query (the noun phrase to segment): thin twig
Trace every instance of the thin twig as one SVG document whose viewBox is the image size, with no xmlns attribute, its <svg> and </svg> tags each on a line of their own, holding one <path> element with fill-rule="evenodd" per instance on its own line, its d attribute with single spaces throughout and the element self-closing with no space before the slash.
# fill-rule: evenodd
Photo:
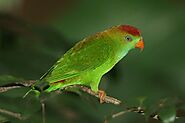
<svg viewBox="0 0 185 123">
<path fill-rule="evenodd" d="M 132 108 L 128 108 L 125 110 L 114 114 L 110 117 L 114 118 L 118 117 L 125 114 L 125 113 L 132 112 L 138 113 L 142 115 L 145 115 L 144 109 L 143 109 L 140 107 L 130 107 Z M 153 116 L 152 115 L 152 117 L 153 117 Z"/>
<path fill-rule="evenodd" d="M 122 116 L 127 113 L 132 112 L 137 113 L 143 116 L 145 116 L 145 110 L 143 108 L 139 107 L 128 107 L 130 108 L 126 108 L 125 110 L 112 114 L 110 118 L 112 119 Z M 161 121 L 161 119 L 158 113 L 156 112 L 152 114 L 149 116 L 149 117 L 155 120 L 157 120 Z M 185 115 L 181 115 L 184 114 L 185 114 L 185 111 L 179 110 L 177 110 L 176 113 L 176 119 L 180 118 L 181 117 L 185 117 Z M 107 122 L 107 119 L 104 120 Z"/>
<path fill-rule="evenodd" d="M 20 84 L 25 87 L 30 87 L 37 81 L 35 80 L 26 80 L 28 81 L 16 82 L 16 84 Z"/>
<path fill-rule="evenodd" d="M 46 123 L 45 110 L 45 105 L 44 101 L 41 101 L 41 105 L 42 113 L 42 122 L 45 123 Z"/>
<path fill-rule="evenodd" d="M 28 81 L 17 82 L 11 83 L 4 85 L 0 86 L 0 93 L 2 93 L 10 90 L 19 88 L 24 87 L 29 87 L 33 85 L 36 81 L 37 80 L 26 80 Z"/>
<path fill-rule="evenodd" d="M 2 109 L 0 107 L 0 113 L 8 115 L 20 120 L 24 120 L 26 118 L 24 117 L 19 113 L 13 112 L 8 110 Z"/>
<path fill-rule="evenodd" d="M 13 89 L 20 88 L 22 87 L 20 86 L 14 86 L 10 87 L 0 87 L 0 93 L 2 93 Z"/>
</svg>

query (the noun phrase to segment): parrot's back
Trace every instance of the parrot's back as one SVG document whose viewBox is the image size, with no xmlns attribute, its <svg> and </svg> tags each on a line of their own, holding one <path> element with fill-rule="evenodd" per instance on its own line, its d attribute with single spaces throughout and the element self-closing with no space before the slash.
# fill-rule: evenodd
<svg viewBox="0 0 185 123">
<path fill-rule="evenodd" d="M 35 87 L 41 89 L 39 90 L 43 90 L 48 87 L 54 83 L 58 83 L 58 82 L 70 84 L 71 83 L 75 83 L 74 81 L 82 82 L 80 84 L 86 83 L 90 83 L 90 81 L 98 81 L 93 79 L 97 79 L 99 80 L 103 74 L 105 74 L 108 70 L 112 68 L 114 64 L 113 61 L 114 59 L 112 55 L 113 52 L 111 44 L 111 39 L 108 37 L 101 36 L 97 36 L 98 34 L 96 35 L 83 40 L 78 43 L 72 48 L 64 54 L 64 56 L 57 61 L 48 71 L 48 72 L 44 74 L 36 84 Z M 77 79 L 72 79 L 74 78 L 79 78 Z"/>
</svg>

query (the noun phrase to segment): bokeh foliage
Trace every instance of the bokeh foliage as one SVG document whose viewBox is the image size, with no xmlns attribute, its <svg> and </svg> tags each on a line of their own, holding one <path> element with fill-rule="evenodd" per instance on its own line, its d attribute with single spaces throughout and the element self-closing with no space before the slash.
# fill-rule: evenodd
<svg viewBox="0 0 185 123">
<path fill-rule="evenodd" d="M 46 105 L 46 117 L 47 123 L 59 122 L 64 123 L 80 122 L 103 123 L 105 119 L 111 115 L 111 113 L 118 112 L 124 110 L 126 106 L 141 106 L 146 108 L 148 115 L 156 111 L 158 111 L 165 120 L 169 118 L 174 117 L 176 108 L 185 109 L 183 104 L 179 106 L 179 103 L 184 102 L 185 86 L 185 60 L 184 49 L 185 43 L 184 39 L 185 27 L 185 1 L 173 0 L 168 1 L 162 0 L 151 1 L 143 0 L 111 0 L 107 1 L 103 0 L 95 0 L 91 1 L 85 0 L 81 0 L 77 1 L 73 0 L 60 2 L 56 0 L 49 2 L 48 0 L 36 3 L 36 0 L 31 4 L 26 6 L 25 12 L 11 12 L 7 14 L 3 11 L 0 15 L 0 75 L 12 75 L 0 77 L 0 84 L 26 79 L 38 79 L 42 74 L 46 72 L 49 68 L 63 53 L 77 42 L 87 36 L 115 25 L 124 24 L 129 24 L 138 27 L 142 32 L 145 43 L 145 49 L 141 53 L 137 50 L 132 51 L 107 74 L 102 80 L 100 88 L 102 88 L 110 95 L 118 98 L 123 101 L 123 105 L 117 106 L 106 104 L 99 104 L 97 100 L 86 94 L 79 96 L 75 94 L 66 94 L 49 96 Z M 9 121 L 16 122 L 41 122 L 41 110 L 39 100 L 34 97 L 34 95 L 30 95 L 24 99 L 22 97 L 28 89 L 18 89 L 6 93 L 0 94 L 0 108 L 8 109 L 15 112 L 20 112 L 29 117 L 27 121 L 20 121 L 4 115 L 0 115 L 0 122 L 5 122 Z M 158 122 L 156 121 L 146 121 L 146 118 L 138 114 L 133 113 L 129 113 L 114 119 L 110 119 L 109 122 L 117 123 L 148 122 Z M 180 118 L 174 122 L 181 123 L 185 122 L 185 118 Z M 158 105 L 161 101 L 165 102 L 161 109 Z M 5 6 L 6 4 L 0 1 L 1 5 Z M 47 6 L 42 10 L 38 10 L 44 8 L 41 6 Z"/>
</svg>

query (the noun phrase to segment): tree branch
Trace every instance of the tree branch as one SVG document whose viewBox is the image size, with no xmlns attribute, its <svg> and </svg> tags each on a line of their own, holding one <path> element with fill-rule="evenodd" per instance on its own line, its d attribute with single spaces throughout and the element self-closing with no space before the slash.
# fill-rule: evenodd
<svg viewBox="0 0 185 123">
<path fill-rule="evenodd" d="M 24 87 L 30 87 L 37 81 L 35 80 L 26 80 L 28 81 L 24 81 L 11 83 L 4 85 L 0 86 L 0 93 L 1 93 L 14 89 Z"/>
<path fill-rule="evenodd" d="M 26 118 L 24 117 L 19 113 L 13 112 L 8 110 L 2 109 L 0 107 L 0 113 L 8 115 L 20 120 L 24 120 Z"/>
<path fill-rule="evenodd" d="M 84 92 L 88 93 L 89 94 L 98 98 L 99 98 L 99 93 L 96 93 L 89 88 L 81 85 L 72 85 L 74 86 L 69 86 L 65 89 L 71 88 L 75 88 L 74 87 L 78 88 Z M 117 105 L 121 104 L 121 101 L 113 97 L 111 97 L 106 95 L 104 101 L 106 103 L 113 103 L 111 104 Z"/>
<path fill-rule="evenodd" d="M 145 114 L 145 110 L 140 107 L 129 107 L 131 108 L 126 108 L 126 110 L 113 114 L 112 114 L 111 118 L 116 118 L 127 113 L 132 112 L 140 114 L 144 116 Z M 160 120 L 159 115 L 156 113 L 152 114 L 151 113 L 150 118 L 157 120 Z"/>
<path fill-rule="evenodd" d="M 8 84 L 1 86 L 0 87 L 0 93 L 1 93 L 14 89 L 24 87 L 30 87 L 37 81 L 35 80 L 30 80 L 26 81 L 18 82 Z M 93 92 L 90 88 L 80 85 L 73 85 L 69 86 L 63 89 L 66 90 L 70 88 L 78 88 L 82 91 L 87 93 L 98 98 L 99 98 L 99 93 L 97 93 Z M 109 96 L 105 96 L 104 102 L 107 103 L 111 103 L 115 105 L 117 105 L 121 104 L 121 101 L 115 98 Z"/>
</svg>

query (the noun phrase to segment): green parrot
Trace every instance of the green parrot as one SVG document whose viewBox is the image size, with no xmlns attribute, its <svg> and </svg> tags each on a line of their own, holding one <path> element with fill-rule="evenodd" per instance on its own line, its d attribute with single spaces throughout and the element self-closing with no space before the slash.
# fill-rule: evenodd
<svg viewBox="0 0 185 123">
<path fill-rule="evenodd" d="M 112 69 L 130 50 L 134 48 L 138 48 L 143 49 L 144 45 L 143 39 L 139 30 L 133 26 L 127 25 L 118 25 L 120 26 L 115 26 L 101 32 L 99 32 L 93 35 L 83 39 L 65 53 L 46 73 L 32 86 L 32 90 L 34 90 L 40 93 L 43 92 L 49 92 L 64 88 L 65 87 L 78 84 L 90 87 L 92 91 L 99 93 L 100 99 L 102 103 L 105 96 L 105 92 L 98 89 L 98 86 L 103 75 Z"/>
</svg>

